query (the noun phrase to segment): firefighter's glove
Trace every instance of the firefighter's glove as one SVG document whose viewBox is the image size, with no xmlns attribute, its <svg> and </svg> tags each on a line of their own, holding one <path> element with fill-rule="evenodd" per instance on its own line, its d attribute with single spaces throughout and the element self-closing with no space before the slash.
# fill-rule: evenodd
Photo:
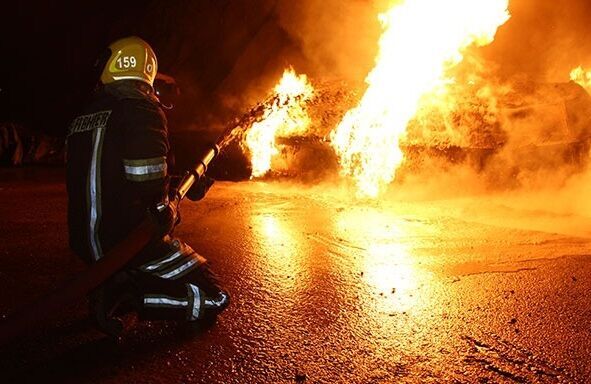
<svg viewBox="0 0 591 384">
<path fill-rule="evenodd" d="M 174 199 L 169 201 L 167 200 L 159 203 L 150 209 L 150 213 L 155 220 L 159 228 L 159 233 L 164 236 L 172 233 L 176 225 L 180 224 L 181 218 L 180 213 L 178 205 L 178 200 Z"/>
<path fill-rule="evenodd" d="M 187 197 L 192 201 L 196 201 L 200 200 L 204 198 L 207 192 L 213 184 L 214 184 L 215 180 L 205 175 L 203 175 L 198 181 L 194 183 L 187 193 Z"/>
</svg>

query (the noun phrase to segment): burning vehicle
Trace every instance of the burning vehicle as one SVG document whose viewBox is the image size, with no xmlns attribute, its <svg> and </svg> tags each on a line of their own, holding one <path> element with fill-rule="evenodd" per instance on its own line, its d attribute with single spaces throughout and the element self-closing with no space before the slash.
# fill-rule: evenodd
<svg viewBox="0 0 591 384">
<path fill-rule="evenodd" d="M 545 84 L 525 83 L 514 87 L 496 101 L 494 108 L 476 92 L 464 93 L 462 99 L 445 112 L 432 106 L 421 110 L 409 123 L 406 134 L 399 145 L 405 157 L 398 174 L 402 180 L 407 173 L 436 171 L 455 166 L 467 165 L 479 172 L 494 170 L 496 177 L 502 172 L 508 179 L 543 169 L 571 168 L 573 172 L 582 168 L 587 164 L 591 138 L 591 97 L 583 87 L 574 82 L 564 83 Z M 276 135 L 272 151 L 265 160 L 269 167 L 267 172 L 253 170 L 253 176 L 270 178 L 285 177 L 307 180 L 338 172 L 338 160 L 329 140 L 331 129 L 352 105 L 355 93 L 348 92 L 342 84 L 330 84 L 316 90 L 318 96 L 307 105 L 307 129 L 303 132 L 281 131 Z"/>
<path fill-rule="evenodd" d="M 282 176 L 313 180 L 329 175 L 339 174 L 353 180 L 361 197 L 376 197 L 393 182 L 400 182 L 418 173 L 432 174 L 466 166 L 482 176 L 486 184 L 503 188 L 521 185 L 547 171 L 570 175 L 583 169 L 587 164 L 591 134 L 591 98 L 584 88 L 589 79 L 582 67 L 572 72 L 570 83 L 538 83 L 531 81 L 500 81 L 486 67 L 476 50 L 493 42 L 498 28 L 509 19 L 508 1 L 490 0 L 478 4 L 462 1 L 439 5 L 429 1 L 406 2 L 380 15 L 383 30 L 374 67 L 362 86 L 317 82 L 291 69 L 287 69 L 273 92 L 289 101 L 269 107 L 268 112 L 246 132 L 240 144 L 249 157 L 253 178 Z M 412 23 L 425 18 L 434 18 L 427 20 L 440 35 L 420 28 L 426 23 Z M 413 36 L 412 42 L 405 36 Z"/>
<path fill-rule="evenodd" d="M 409 126 L 407 139 L 405 143 L 409 153 L 416 151 L 442 155 L 452 162 L 468 160 L 480 171 L 486 169 L 488 160 L 494 157 L 498 161 L 504 156 L 517 169 L 530 170 L 539 167 L 558 167 L 565 163 L 583 165 L 589 148 L 591 121 L 589 115 L 591 111 L 591 97 L 581 86 L 573 82 L 567 83 L 545 84 L 526 83 L 514 85 L 501 96 L 493 100 L 483 100 L 478 92 L 471 93 L 459 103 L 446 115 L 431 111 L 417 116 Z M 538 161 L 541 157 L 545 161 Z"/>
</svg>

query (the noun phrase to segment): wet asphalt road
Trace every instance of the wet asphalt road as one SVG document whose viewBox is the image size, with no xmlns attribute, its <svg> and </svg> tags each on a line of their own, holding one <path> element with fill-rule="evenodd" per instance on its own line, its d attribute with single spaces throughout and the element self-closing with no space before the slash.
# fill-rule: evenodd
<svg viewBox="0 0 591 384">
<path fill-rule="evenodd" d="M 414 201 L 387 198 L 380 202 L 354 202 L 333 190 L 247 182 L 243 183 L 217 183 L 204 202 L 182 205 L 183 222 L 176 233 L 210 260 L 232 294 L 232 304 L 212 329 L 190 330 L 168 323 L 135 323 L 128 318 L 128 329 L 117 343 L 92 330 L 85 319 L 85 302 L 70 307 L 48 326 L 10 346 L 0 347 L 0 382 L 121 383 L 591 383 L 591 220 L 582 217 L 521 210 L 484 197 Z M 61 169 L 0 170 L 0 313 L 4 315 L 29 301 L 83 267 L 67 249 L 65 189 Z"/>
</svg>

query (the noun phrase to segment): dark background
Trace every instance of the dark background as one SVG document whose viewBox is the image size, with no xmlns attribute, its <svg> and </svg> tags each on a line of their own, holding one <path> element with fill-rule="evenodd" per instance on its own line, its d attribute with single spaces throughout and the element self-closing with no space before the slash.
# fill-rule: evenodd
<svg viewBox="0 0 591 384">
<path fill-rule="evenodd" d="M 181 110 L 175 112 L 183 123 L 192 124 L 198 114 L 204 119 L 212 112 L 212 106 L 220 108 L 216 89 L 232 70 L 234 63 L 252 38 L 272 15 L 272 2 L 258 1 L 256 5 L 247 8 L 245 2 L 217 0 L 205 1 L 121 1 L 115 2 L 90 0 L 65 2 L 15 2 L 2 6 L 2 59 L 0 63 L 1 119 L 15 120 L 51 134 L 62 135 L 69 121 L 87 97 L 97 80 L 93 65 L 99 53 L 115 39 L 135 34 L 148 41 L 157 53 L 160 71 L 174 76 L 182 87 Z"/>
</svg>

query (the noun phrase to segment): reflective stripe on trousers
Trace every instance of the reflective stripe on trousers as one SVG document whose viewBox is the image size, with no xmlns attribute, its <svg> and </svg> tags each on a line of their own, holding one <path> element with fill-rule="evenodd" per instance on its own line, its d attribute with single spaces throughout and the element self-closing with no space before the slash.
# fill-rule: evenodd
<svg viewBox="0 0 591 384">
<path fill-rule="evenodd" d="M 195 285 L 189 283 L 185 284 L 187 291 L 187 297 L 173 297 L 169 295 L 159 294 L 146 294 L 143 298 L 143 305 L 146 310 L 160 310 L 179 311 L 183 317 L 190 321 L 196 320 L 202 317 L 201 311 L 203 306 L 202 304 L 204 297 L 202 291 Z"/>
<path fill-rule="evenodd" d="M 171 243 L 171 250 L 162 258 L 149 262 L 141 266 L 140 270 L 150 273 L 162 279 L 173 280 L 180 278 L 196 268 L 205 262 L 204 258 L 196 253 L 190 246 L 177 240 L 176 240 Z"/>
</svg>

